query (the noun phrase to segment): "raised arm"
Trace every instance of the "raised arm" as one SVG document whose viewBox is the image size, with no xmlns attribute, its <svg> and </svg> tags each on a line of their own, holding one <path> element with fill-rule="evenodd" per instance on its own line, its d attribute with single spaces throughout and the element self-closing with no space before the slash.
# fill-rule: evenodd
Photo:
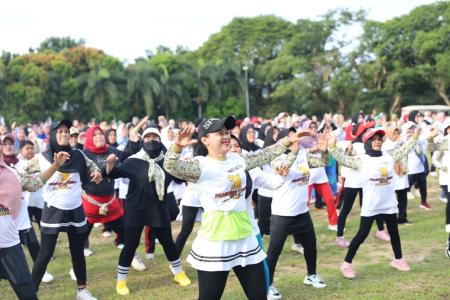
<svg viewBox="0 0 450 300">
<path fill-rule="evenodd" d="M 410 152 L 414 147 L 417 143 L 418 135 L 419 137 L 418 131 L 417 130 L 414 134 L 406 143 L 399 147 L 394 149 L 390 152 L 394 161 L 396 162 L 400 160 Z"/>
<path fill-rule="evenodd" d="M 442 163 L 442 159 L 444 155 L 444 152 L 442 151 L 435 151 L 432 156 L 432 163 L 436 168 L 440 169 L 445 172 L 447 171 L 445 166 Z"/>
<path fill-rule="evenodd" d="M 448 149 L 449 140 L 449 135 L 445 136 L 443 140 L 438 142 L 435 142 L 434 139 L 437 135 L 437 130 L 436 128 L 432 128 L 430 131 L 430 135 L 428 136 L 427 141 L 428 148 L 430 152 L 441 151 L 447 151 Z"/>
<path fill-rule="evenodd" d="M 176 144 L 172 144 L 165 156 L 164 163 L 164 169 L 170 174 L 175 177 L 191 182 L 195 183 L 200 179 L 201 172 L 198 160 L 194 159 L 188 161 L 180 159 L 180 154 L 183 148 Z"/>
<path fill-rule="evenodd" d="M 344 154 L 344 151 L 337 148 L 336 145 L 336 139 L 333 135 L 329 135 L 328 138 L 328 150 L 330 154 L 334 157 L 337 162 L 343 166 L 356 170 L 360 170 L 362 165 L 361 157 L 359 155 L 353 156 L 349 156 Z"/>
</svg>

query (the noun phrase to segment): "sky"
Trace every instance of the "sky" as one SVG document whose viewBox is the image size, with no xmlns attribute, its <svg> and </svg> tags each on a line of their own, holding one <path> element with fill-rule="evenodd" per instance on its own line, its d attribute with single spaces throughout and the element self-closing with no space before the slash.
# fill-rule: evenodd
<svg viewBox="0 0 450 300">
<path fill-rule="evenodd" d="M 364 9 L 368 11 L 368 19 L 383 21 L 406 14 L 415 7 L 436 2 L 428 0 L 318 0 L 314 1 L 296 0 L 161 0 L 79 0 L 75 1 L 55 0 L 3 0 L 0 11 L 0 49 L 14 53 L 26 53 L 30 47 L 37 48 L 42 41 L 51 36 L 69 36 L 76 39 L 83 38 L 86 42 L 86 46 L 98 48 L 126 62 L 132 63 L 136 58 L 145 56 L 146 49 L 153 50 L 158 46 L 163 45 L 175 49 L 178 44 L 193 50 L 197 49 L 213 34 L 217 32 L 235 17 L 250 17 L 262 15 L 275 15 L 294 22 L 301 18 L 314 19 L 332 9 L 345 8 L 352 10 Z M 349 36 L 357 34 L 358 30 L 350 30 Z"/>
</svg>

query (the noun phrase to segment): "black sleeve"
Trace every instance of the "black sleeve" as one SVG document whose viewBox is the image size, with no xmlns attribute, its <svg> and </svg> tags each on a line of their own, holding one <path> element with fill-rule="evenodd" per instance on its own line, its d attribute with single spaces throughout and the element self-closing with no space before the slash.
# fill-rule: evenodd
<svg viewBox="0 0 450 300">
<path fill-rule="evenodd" d="M 142 145 L 140 140 L 137 142 L 128 141 L 128 142 L 122 154 L 122 161 L 129 157 L 130 156 L 137 153 L 140 149 L 141 149 Z"/>
<path fill-rule="evenodd" d="M 119 165 L 116 165 L 112 170 L 107 176 L 112 179 L 123 178 L 131 178 L 134 176 L 134 172 L 136 168 L 135 164 L 133 162 L 134 159 L 126 159 L 124 162 Z"/>
</svg>

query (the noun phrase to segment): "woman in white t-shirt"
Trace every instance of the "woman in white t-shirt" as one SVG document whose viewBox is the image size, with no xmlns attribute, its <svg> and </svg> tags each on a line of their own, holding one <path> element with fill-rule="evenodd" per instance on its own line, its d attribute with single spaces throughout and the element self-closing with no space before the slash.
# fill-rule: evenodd
<svg viewBox="0 0 450 300">
<path fill-rule="evenodd" d="M 388 153 L 381 151 L 383 140 L 385 134 L 384 130 L 378 128 L 368 129 L 363 136 L 363 140 L 365 151 L 365 155 L 355 156 L 345 156 L 344 153 L 336 148 L 336 139 L 330 135 L 328 148 L 331 154 L 341 165 L 349 167 L 355 170 L 359 170 L 362 177 L 363 201 L 362 201 L 360 226 L 356 236 L 352 239 L 343 264 L 340 269 L 344 277 L 349 278 L 355 278 L 355 273 L 352 265 L 352 261 L 359 247 L 369 235 L 371 227 L 376 216 L 382 216 L 386 224 L 390 237 L 391 244 L 396 258 L 391 262 L 391 266 L 401 271 L 409 271 L 410 269 L 408 264 L 402 255 L 401 245 L 397 221 L 397 215 L 398 211 L 395 193 L 394 170 L 394 164 L 403 157 L 415 146 L 420 130 L 416 131 L 413 137 L 403 146 Z"/>
<path fill-rule="evenodd" d="M 235 127 L 236 120 L 232 116 L 222 119 L 212 118 L 205 121 L 199 126 L 199 141 L 208 149 L 208 155 L 204 157 L 196 157 L 190 161 L 179 160 L 179 155 L 184 147 L 192 143 L 191 138 L 194 129 L 188 128 L 184 130 L 177 136 L 176 141 L 167 152 L 164 164 L 165 169 L 174 176 L 195 183 L 204 212 L 202 216 L 202 223 L 187 260 L 198 271 L 199 293 L 199 299 L 220 299 L 225 287 L 229 271 L 233 269 L 249 299 L 267 299 L 267 288 L 261 283 L 265 281 L 263 262 L 265 255 L 258 243 L 257 239 L 253 234 L 251 221 L 247 211 L 247 203 L 245 198 L 246 182 L 245 170 L 249 170 L 267 163 L 284 152 L 293 142 L 297 142 L 300 137 L 310 133 L 300 132 L 291 137 L 281 140 L 276 144 L 257 152 L 240 156 L 229 152 L 230 146 L 230 130 Z"/>
</svg>

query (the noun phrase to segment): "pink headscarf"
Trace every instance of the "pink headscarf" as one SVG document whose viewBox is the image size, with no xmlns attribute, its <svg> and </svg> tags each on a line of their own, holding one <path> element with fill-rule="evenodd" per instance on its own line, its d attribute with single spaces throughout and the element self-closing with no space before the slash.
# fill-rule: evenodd
<svg viewBox="0 0 450 300">
<path fill-rule="evenodd" d="M 21 200 L 22 194 L 21 183 L 17 175 L 12 169 L 8 167 L 2 157 L 0 157 L 0 205 L 6 207 L 10 212 L 13 218 L 17 217 L 20 211 L 21 205 Z"/>
</svg>

